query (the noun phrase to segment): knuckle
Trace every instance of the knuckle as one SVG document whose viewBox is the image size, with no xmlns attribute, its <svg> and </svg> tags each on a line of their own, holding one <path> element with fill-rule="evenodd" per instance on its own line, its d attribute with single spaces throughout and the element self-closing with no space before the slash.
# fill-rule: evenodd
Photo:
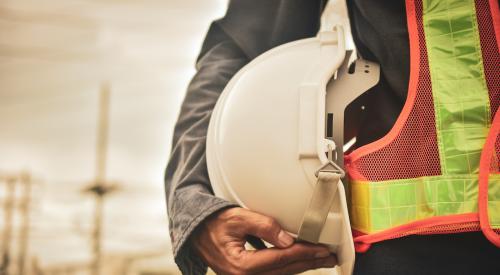
<svg viewBox="0 0 500 275">
<path fill-rule="evenodd" d="M 227 210 L 222 217 L 222 218 L 225 222 L 235 224 L 239 224 L 245 221 L 244 217 L 243 216 L 241 208 L 232 208 Z"/>
<path fill-rule="evenodd" d="M 275 219 L 268 217 L 266 217 L 262 219 L 261 224 L 262 228 L 267 232 L 274 232 L 274 231 L 278 232 L 280 229 L 280 227 L 278 223 Z"/>
<path fill-rule="evenodd" d="M 313 259 L 317 258 L 317 254 L 319 253 L 326 254 L 324 257 L 328 256 L 329 251 L 327 248 L 323 247 L 306 246 L 308 247 L 304 247 L 304 257 L 309 259 Z"/>
<path fill-rule="evenodd" d="M 223 216 L 225 218 L 231 218 L 241 216 L 241 208 L 237 207 L 233 207 L 235 208 L 231 208 L 224 210 L 226 211 L 221 212 L 221 216 Z"/>
<path fill-rule="evenodd" d="M 240 216 L 243 215 L 245 210 L 243 208 L 239 207 L 232 207 L 234 208 L 229 208 L 229 213 L 230 213 L 236 216 Z"/>
<path fill-rule="evenodd" d="M 296 258 L 304 259 L 314 259 L 317 251 L 318 250 L 314 249 L 314 248 L 302 243 L 296 243 L 295 246 L 293 253 Z"/>
</svg>

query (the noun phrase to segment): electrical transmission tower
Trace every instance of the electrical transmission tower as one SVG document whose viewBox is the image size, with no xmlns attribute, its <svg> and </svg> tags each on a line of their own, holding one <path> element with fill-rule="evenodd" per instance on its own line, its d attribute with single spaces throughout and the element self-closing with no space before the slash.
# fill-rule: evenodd
<svg viewBox="0 0 500 275">
<path fill-rule="evenodd" d="M 13 217 L 15 197 L 15 189 L 16 177 L 7 175 L 0 178 L 5 184 L 5 195 L 3 198 L 3 203 L 4 227 L 2 237 L 2 255 L 0 269 L 0 274 L 4 275 L 8 274 L 11 258 L 12 226 L 13 228 Z"/>
<path fill-rule="evenodd" d="M 93 195 L 95 200 L 93 217 L 92 244 L 92 251 L 93 257 L 91 266 L 92 274 L 95 275 L 99 275 L 101 270 L 102 248 L 103 214 L 104 198 L 110 193 L 114 191 L 118 188 L 118 185 L 106 181 L 106 169 L 107 147 L 108 143 L 110 92 L 109 86 L 103 85 L 100 92 L 99 107 L 99 112 L 97 126 L 96 160 L 96 173 L 94 181 L 92 182 L 83 189 L 83 193 L 89 193 Z"/>
<path fill-rule="evenodd" d="M 4 227 L 2 237 L 0 275 L 8 274 L 11 270 L 11 264 L 13 261 L 11 249 L 11 244 L 13 240 L 12 234 L 14 225 L 13 222 L 16 208 L 19 210 L 20 218 L 19 232 L 17 241 L 18 247 L 18 253 L 16 259 L 17 274 L 24 275 L 27 261 L 27 256 L 29 239 L 30 215 L 31 193 L 31 188 L 32 182 L 30 173 L 22 172 L 21 173 L 8 175 L 0 174 L 0 182 L 5 182 L 5 195 L 2 197 L 3 201 Z M 21 197 L 16 199 L 16 186 L 21 184 Z"/>
<path fill-rule="evenodd" d="M 30 174 L 23 172 L 20 176 L 20 182 L 22 185 L 22 196 L 20 200 L 20 209 L 21 221 L 19 238 L 18 240 L 19 248 L 17 260 L 18 270 L 18 275 L 24 275 L 27 260 L 27 256 L 29 236 L 30 218 L 31 192 L 32 182 Z"/>
</svg>

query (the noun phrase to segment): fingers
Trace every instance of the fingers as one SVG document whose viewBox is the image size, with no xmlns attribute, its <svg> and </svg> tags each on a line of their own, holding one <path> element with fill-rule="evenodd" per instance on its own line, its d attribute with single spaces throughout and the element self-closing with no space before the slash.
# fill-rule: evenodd
<svg viewBox="0 0 500 275">
<path fill-rule="evenodd" d="M 289 247 L 281 249 L 279 248 L 271 248 L 255 251 L 245 251 L 241 260 L 243 265 L 247 271 L 254 272 L 262 272 L 274 268 L 283 267 L 299 261 L 305 261 L 325 258 L 331 255 L 327 247 L 323 246 L 303 243 L 297 243 Z"/>
<path fill-rule="evenodd" d="M 212 269 L 221 274 L 251 274 L 267 272 L 271 274 L 288 274 L 297 273 L 311 269 L 334 266 L 336 262 L 335 258 L 331 256 L 328 249 L 324 246 L 305 243 L 295 243 L 292 237 L 282 229 L 280 225 L 273 219 L 241 208 L 228 208 L 214 215 L 211 219 L 207 219 L 192 240 L 193 245 L 200 256 Z M 270 248 L 264 248 L 260 250 L 245 250 L 244 246 L 248 236 L 254 236 L 265 240 L 276 247 Z"/>
<path fill-rule="evenodd" d="M 245 210 L 241 214 L 246 222 L 242 225 L 247 234 L 253 235 L 260 238 L 277 247 L 281 248 L 285 248 L 291 246 L 294 242 L 294 238 L 283 230 L 276 220 L 266 216 L 253 212 Z"/>
<path fill-rule="evenodd" d="M 333 268 L 337 264 L 337 260 L 335 256 L 331 255 L 330 256 L 323 258 L 308 260 L 295 262 L 280 268 L 273 269 L 262 273 L 264 275 L 276 275 L 295 274 L 304 272 L 310 270 L 321 268 Z"/>
</svg>

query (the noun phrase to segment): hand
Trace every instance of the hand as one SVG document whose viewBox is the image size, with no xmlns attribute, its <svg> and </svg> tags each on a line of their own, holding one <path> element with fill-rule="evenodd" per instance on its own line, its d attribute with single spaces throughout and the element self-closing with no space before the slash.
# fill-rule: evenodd
<svg viewBox="0 0 500 275">
<path fill-rule="evenodd" d="M 326 246 L 301 243 L 294 243 L 294 239 L 287 233 L 281 229 L 280 225 L 273 219 L 263 215 L 241 208 L 230 208 L 221 211 L 208 218 L 193 235 L 191 241 L 195 249 L 206 263 L 218 274 L 294 274 L 317 268 L 334 267 L 337 262 L 335 256 L 330 254 Z M 248 234 L 260 238 L 274 246 L 275 247 L 258 250 L 246 250 L 245 245 Z"/>
</svg>

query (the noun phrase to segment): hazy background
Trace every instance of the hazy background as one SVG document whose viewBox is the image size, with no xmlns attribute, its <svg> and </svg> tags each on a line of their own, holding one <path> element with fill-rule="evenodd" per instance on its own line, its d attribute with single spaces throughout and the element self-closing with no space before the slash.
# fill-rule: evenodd
<svg viewBox="0 0 500 275">
<path fill-rule="evenodd" d="M 170 148 L 170 140 L 174 123 L 188 82 L 194 73 L 194 61 L 210 21 L 224 14 L 227 2 L 223 0 L 198 1 L 194 0 L 5 0 L 0 2 L 0 175 L 15 175 L 23 170 L 31 173 L 34 180 L 30 213 L 29 267 L 34 259 L 45 273 L 63 268 L 83 273 L 91 258 L 90 238 L 92 226 L 93 196 L 81 194 L 81 189 L 95 177 L 96 135 L 99 90 L 103 83 L 109 83 L 111 96 L 106 179 L 120 182 L 121 188 L 107 198 L 105 203 L 103 249 L 108 264 L 132 256 L 138 258 L 140 272 L 174 270 L 170 253 L 163 185 L 163 174 Z M 19 232 L 19 211 L 15 211 L 11 247 L 15 257 Z M 0 229 L 4 229 L 5 183 L 0 181 Z"/>
<path fill-rule="evenodd" d="M 81 191 L 96 177 L 96 154 L 99 96 L 102 87 L 107 86 L 111 90 L 105 180 L 118 183 L 119 189 L 105 198 L 102 244 L 102 274 L 178 274 L 171 253 L 164 194 L 163 174 L 169 154 L 172 131 L 188 82 L 195 72 L 194 62 L 210 22 L 224 14 L 228 0 L 2 0 L 0 4 L 0 253 L 0 275 L 6 260 L 1 258 L 7 251 L 10 256 L 8 274 L 91 274 L 94 197 Z M 23 239 L 27 244 L 24 273 L 19 273 L 18 256 Z M 24 200 L 26 182 L 18 179 L 22 175 L 31 175 L 31 200 Z M 331 0 L 338 14 L 345 14 L 345 8 L 340 0 Z M 14 202 L 9 203 L 8 186 L 14 186 Z M 30 202 L 28 211 L 22 211 L 23 201 Z M 29 221 L 28 231 L 23 231 L 26 217 Z M 347 24 L 346 16 L 336 18 Z M 8 208 L 13 216 L 9 224 Z M 11 178 L 14 185 L 7 185 Z"/>
</svg>

